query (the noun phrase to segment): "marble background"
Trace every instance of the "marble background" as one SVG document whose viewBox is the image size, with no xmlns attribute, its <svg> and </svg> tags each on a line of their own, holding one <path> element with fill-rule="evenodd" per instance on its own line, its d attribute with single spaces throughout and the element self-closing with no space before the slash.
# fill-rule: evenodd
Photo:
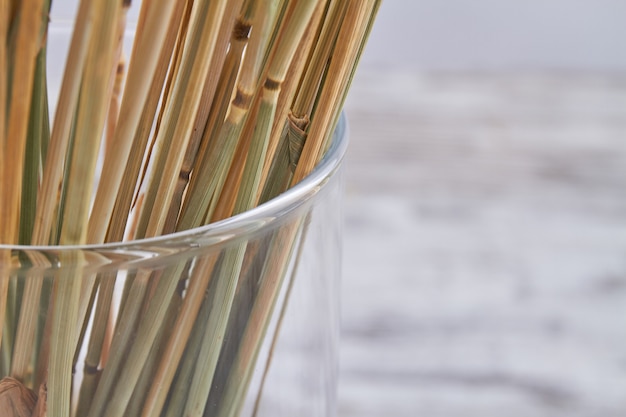
<svg viewBox="0 0 626 417">
<path fill-rule="evenodd" d="M 352 132 L 347 164 L 341 365 L 339 397 L 341 417 L 415 416 L 440 417 L 560 417 L 620 417 L 626 415 L 626 75 L 618 73 L 560 72 L 421 72 L 402 68 L 375 70 L 365 66 L 355 82 L 346 108 Z"/>
<path fill-rule="evenodd" d="M 621 417 L 626 415 L 626 53 L 625 13 L 626 2 L 619 0 L 444 0 L 385 0 L 346 106 L 351 128 L 351 145 L 346 162 L 345 235 L 339 417 Z"/>
</svg>

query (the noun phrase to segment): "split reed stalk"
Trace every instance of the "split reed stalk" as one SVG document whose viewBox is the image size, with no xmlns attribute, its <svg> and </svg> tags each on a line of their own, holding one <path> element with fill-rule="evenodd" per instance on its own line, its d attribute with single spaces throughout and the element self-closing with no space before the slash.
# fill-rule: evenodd
<svg viewBox="0 0 626 417">
<path fill-rule="evenodd" d="M 78 93 L 80 86 L 81 76 L 85 63 L 92 21 L 89 17 L 91 12 L 92 2 L 87 0 L 81 0 L 77 14 L 76 25 L 74 29 L 70 45 L 66 67 L 63 78 L 55 117 L 37 201 L 31 244 L 40 246 L 49 244 L 49 236 L 57 206 L 58 194 L 63 176 L 63 160 L 67 151 L 74 109 L 78 100 Z M 36 276 L 31 279 L 26 280 L 24 293 L 21 304 L 20 319 L 18 326 L 18 338 L 16 342 L 16 350 L 25 354 L 18 357 L 14 368 L 15 374 L 21 376 L 26 374 L 32 346 L 31 340 L 34 335 L 36 318 L 39 313 L 39 303 L 41 292 L 42 280 Z M 49 263 L 40 257 L 34 260 L 35 271 L 39 266 L 43 271 Z M 0 319 L 5 310 L 0 304 Z M 0 277 L 4 285 L 6 274 Z M 0 289 L 0 297 L 5 292 Z"/>
<path fill-rule="evenodd" d="M 337 106 L 342 103 L 346 93 L 345 89 L 354 73 L 354 68 L 358 62 L 359 54 L 362 50 L 362 43 L 366 39 L 368 25 L 379 5 L 380 0 L 348 0 L 346 15 L 337 38 L 337 44 L 330 62 L 325 81 L 319 95 L 317 106 L 322 111 L 316 111 L 315 117 L 311 124 L 308 137 L 315 140 L 307 140 L 303 147 L 302 153 L 292 179 L 291 184 L 293 185 L 301 181 L 315 166 L 322 156 L 332 134 L 332 127 L 337 120 L 339 111 Z"/>
<path fill-rule="evenodd" d="M 202 224 L 205 218 L 211 218 L 211 204 L 219 195 L 223 186 L 227 170 L 233 158 L 237 144 L 249 114 L 250 108 L 258 82 L 258 63 L 263 53 L 263 32 L 253 33 L 246 52 L 244 64 L 238 79 L 236 91 L 229 107 L 226 118 L 210 147 L 208 142 L 200 151 L 189 187 L 188 194 L 189 198 L 184 202 L 177 230 L 186 230 Z M 257 27 L 263 27 L 263 20 L 258 20 Z M 234 33 L 236 38 L 240 38 L 243 31 Z M 233 50 L 234 54 L 238 50 L 236 41 Z M 254 9 L 251 13 L 254 20 Z M 272 20 L 266 16 L 268 22 Z"/>
<path fill-rule="evenodd" d="M 33 36 L 32 33 L 39 34 L 43 22 L 44 0 L 24 0 L 20 6 L 21 11 L 17 28 L 15 55 L 13 59 L 12 77 L 9 101 L 7 131 L 3 144 L 3 159 L 0 169 L 4 169 L 2 205 L 0 205 L 0 216 L 3 220 L 3 226 L 0 231 L 0 241 L 7 243 L 18 243 L 18 232 L 24 160 L 26 148 L 26 140 L 33 87 L 33 77 L 35 72 L 36 60 L 40 45 L 40 40 L 38 36 Z"/>
<path fill-rule="evenodd" d="M 186 150 L 181 170 L 178 177 L 174 194 L 167 217 L 164 233 L 170 233 L 176 230 L 179 214 L 183 201 L 183 197 L 188 186 L 191 172 L 198 159 L 207 152 L 211 144 L 212 133 L 220 117 L 224 115 L 227 99 L 224 95 L 229 93 L 237 77 L 242 54 L 247 42 L 251 24 L 251 17 L 244 15 L 235 20 L 241 6 L 242 0 L 237 0 L 229 3 L 225 18 L 222 23 L 216 44 L 216 51 L 204 82 L 204 88 L 200 102 L 200 106 L 192 132 L 192 136 Z M 230 48 L 229 45 L 229 33 L 234 21 L 234 27 L 230 36 Z M 214 68 L 222 68 L 221 75 L 216 76 L 221 73 Z"/>
<path fill-rule="evenodd" d="M 294 8 L 293 13 L 285 22 L 281 31 L 284 41 L 278 44 L 275 54 L 270 63 L 263 86 L 257 126 L 253 134 L 251 147 L 249 151 L 239 192 L 235 205 L 234 212 L 239 213 L 249 209 L 254 205 L 270 128 L 273 120 L 280 84 L 284 79 L 298 44 L 311 19 L 317 1 L 299 2 Z M 235 247 L 227 249 L 221 266 L 224 271 L 220 276 L 215 291 L 215 299 L 207 326 L 204 340 L 199 355 L 199 363 L 193 377 L 185 411 L 185 415 L 200 416 L 204 413 L 205 401 L 209 394 L 221 347 L 221 342 L 225 333 L 247 244 L 241 243 Z"/>
<path fill-rule="evenodd" d="M 111 154 L 107 155 L 102 170 L 102 180 L 98 187 L 90 219 L 88 241 L 94 243 L 103 242 L 109 223 L 124 170 L 131 148 L 133 139 L 141 118 L 141 112 L 145 105 L 159 60 L 159 55 L 166 37 L 168 24 L 173 13 L 175 2 L 164 0 L 152 0 L 155 4 L 149 8 L 145 21 L 144 27 L 134 45 L 128 72 L 127 80 L 128 88 L 125 90 L 120 109 L 120 118 L 117 124 L 111 146 Z"/>
<path fill-rule="evenodd" d="M 162 149 L 166 151 L 158 154 L 154 172 L 161 174 L 161 182 L 153 175 L 145 198 L 150 202 L 144 205 L 144 216 L 148 218 L 145 232 L 145 236 L 155 236 L 161 233 L 173 194 L 177 177 L 183 162 L 184 152 L 169 152 L 169 149 L 186 149 L 195 117 L 198 108 L 202 90 L 188 87 L 200 85 L 204 79 L 213 54 L 218 24 L 222 20 L 226 7 L 226 0 L 211 2 L 200 0 L 194 3 L 189 37 L 186 39 L 184 55 L 194 54 L 197 61 L 188 58 L 184 59 L 174 86 L 172 101 L 168 102 L 165 114 L 165 124 L 159 132 L 158 141 L 163 143 Z M 165 313 L 166 307 L 160 307 L 154 314 L 145 313 L 154 321 L 139 329 L 138 337 L 130 349 L 125 367 L 121 371 L 119 379 L 133 386 L 139 377 L 143 364 L 158 330 L 158 324 Z M 108 414 L 117 415 L 123 414 L 132 392 L 120 384 L 114 391 L 106 409 Z M 150 305 L 149 311 L 160 304 L 157 300 L 170 300 L 176 281 L 172 276 L 159 280 L 157 290 L 163 289 Z M 133 284 L 142 295 L 150 277 L 150 272 L 140 270 Z M 100 386 L 94 399 L 102 399 L 92 405 L 92 410 L 98 410 L 107 394 L 98 395 Z M 103 383 L 109 366 L 103 375 Z M 174 271 L 180 272 L 177 266 Z"/>
<path fill-rule="evenodd" d="M 287 189 L 292 175 L 298 162 L 306 136 L 306 129 L 309 123 L 320 86 L 334 47 L 339 29 L 344 18 L 347 2 L 335 0 L 330 2 L 319 36 L 316 40 L 312 55 L 309 59 L 292 106 L 288 115 L 284 114 L 279 120 L 284 123 L 282 129 L 276 128 L 270 146 L 264 169 L 265 187 L 260 198 L 261 202 L 267 201 Z"/>
<path fill-rule="evenodd" d="M 91 194 L 96 162 L 110 97 L 111 69 L 114 64 L 115 38 L 121 4 L 116 7 L 107 7 L 106 1 L 95 1 L 94 10 L 101 18 L 96 21 L 89 48 L 89 53 L 83 76 L 83 93 L 76 117 L 76 137 L 72 151 L 64 217 L 71 218 L 72 222 L 64 222 L 60 237 L 60 245 L 82 244 L 86 242 L 90 202 L 83 196 Z M 76 336 L 76 324 L 79 318 L 79 299 L 82 285 L 89 285 L 88 281 L 77 280 L 75 276 L 82 276 L 81 267 L 84 263 L 81 252 L 69 253 L 61 255 L 62 265 L 71 265 L 66 272 L 59 273 L 54 293 L 56 300 L 52 314 L 53 332 L 51 342 L 48 382 L 49 403 L 48 408 L 52 416 L 70 416 L 71 378 Z"/>
<path fill-rule="evenodd" d="M 44 0 L 25 0 L 20 5 L 22 12 L 17 23 L 17 31 L 13 58 L 9 58 L 9 51 L 0 49 L 0 54 L 7 65 L 2 70 L 3 74 L 2 79 L 7 83 L 8 77 L 4 78 L 10 71 L 11 83 L 9 91 L 3 89 L 2 94 L 6 93 L 7 105 L 7 110 L 3 105 L 0 109 L 5 111 L 4 115 L 8 115 L 6 122 L 6 130 L 0 136 L 0 171 L 3 171 L 0 177 L 2 184 L 0 188 L 0 218 L 2 222 L 0 229 L 0 242 L 17 245 L 20 220 L 20 210 L 24 164 L 29 119 L 37 55 L 40 47 L 40 37 L 32 35 L 33 27 L 38 35 L 43 22 Z M 5 318 L 9 318 L 15 304 L 9 301 L 10 281 L 9 275 L 4 274 L 0 279 L 0 323 L 5 323 Z M 6 41 L 10 38 L 9 29 L 8 12 L 0 20 L 0 31 L 3 35 L 1 41 Z M 5 330 L 15 326 L 10 320 L 0 333 L 0 342 L 4 336 Z M 7 251 L 0 260 L 5 265 L 10 264 L 10 255 Z M 6 341 L 2 345 L 3 354 L 7 355 L 7 347 L 11 344 Z M 7 5 L 2 5 L 5 13 Z"/>
</svg>

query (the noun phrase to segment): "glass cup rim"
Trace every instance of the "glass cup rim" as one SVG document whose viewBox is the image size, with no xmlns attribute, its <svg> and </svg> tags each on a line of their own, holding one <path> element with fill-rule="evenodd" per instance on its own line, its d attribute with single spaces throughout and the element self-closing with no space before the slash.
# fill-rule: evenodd
<svg viewBox="0 0 626 417">
<path fill-rule="evenodd" d="M 296 210 L 316 195 L 339 168 L 346 152 L 349 140 L 348 125 L 345 113 L 342 112 L 332 137 L 332 143 L 325 155 L 310 174 L 300 182 L 278 196 L 252 209 L 219 221 L 202 226 L 182 231 L 154 237 L 127 241 L 92 244 L 72 245 L 16 245 L 0 244 L 0 250 L 35 251 L 53 251 L 57 253 L 68 251 L 133 251 L 161 247 L 191 246 L 198 248 L 226 241 L 248 233 L 253 233 L 263 228 Z"/>
</svg>

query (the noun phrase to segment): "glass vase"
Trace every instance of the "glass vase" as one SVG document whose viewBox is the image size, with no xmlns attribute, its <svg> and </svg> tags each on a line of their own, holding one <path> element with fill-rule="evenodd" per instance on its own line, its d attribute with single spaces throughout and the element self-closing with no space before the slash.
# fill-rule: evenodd
<svg viewBox="0 0 626 417">
<path fill-rule="evenodd" d="M 63 247 L 0 246 L 2 280 L 8 287 L 0 366 L 3 376 L 10 375 L 17 361 L 28 361 L 28 372 L 18 377 L 36 396 L 47 390 L 47 401 L 70 401 L 74 416 L 183 416 L 193 411 L 204 416 L 333 416 L 336 402 L 339 282 L 341 251 L 341 165 L 347 142 L 346 123 L 341 119 L 330 150 L 311 175 L 287 192 L 252 210 L 214 224 L 171 235 L 125 243 Z M 71 360 L 64 366 L 49 360 L 55 349 L 66 349 Z M 67 380 L 52 381 L 49 374 L 67 374 Z M 66 398 L 50 398 L 58 392 L 67 392 Z M 32 326 L 24 326 L 19 320 L 29 320 Z M 71 289 L 61 298 L 59 293 Z"/>
</svg>

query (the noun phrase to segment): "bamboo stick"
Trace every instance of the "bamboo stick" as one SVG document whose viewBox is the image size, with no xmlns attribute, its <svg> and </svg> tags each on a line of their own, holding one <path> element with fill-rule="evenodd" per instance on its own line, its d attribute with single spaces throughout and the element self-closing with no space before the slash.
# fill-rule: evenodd
<svg viewBox="0 0 626 417">
<path fill-rule="evenodd" d="M 69 140 L 69 134 L 75 106 L 78 100 L 78 91 L 88 45 L 88 40 L 93 20 L 91 12 L 91 1 L 82 0 L 77 13 L 76 25 L 72 36 L 65 73 L 63 77 L 57 109 L 42 177 L 42 181 L 38 195 L 31 244 L 36 245 L 48 245 L 48 239 L 58 198 L 57 197 L 63 175 L 63 162 Z M 27 353 L 31 350 L 35 319 L 39 312 L 39 303 L 42 280 L 35 278 L 26 280 L 24 293 L 21 304 L 20 321 L 18 325 L 18 338 L 16 342 L 16 351 Z M 19 358 L 12 372 L 19 376 L 24 375 L 27 371 L 29 354 Z M 48 264 L 42 259 L 40 263 L 34 258 L 35 266 L 44 266 Z M 0 316 L 4 310 L 0 304 Z M 5 275 L 0 278 L 4 285 Z M 0 296 L 5 292 L 0 289 Z M 1 186 L 5 181 L 0 181 Z"/>
<path fill-rule="evenodd" d="M 159 414 L 165 402 L 167 391 L 173 379 L 175 371 L 185 348 L 185 344 L 189 337 L 194 319 L 198 313 L 204 293 L 217 259 L 213 256 L 209 256 L 202 259 L 195 269 L 197 276 L 190 281 L 189 294 L 183 305 L 166 347 L 157 372 L 151 386 L 142 415 L 147 416 Z M 233 40 L 243 48 L 244 36 L 248 31 L 241 28 L 249 24 L 240 19 L 234 32 Z M 240 47 L 231 48 L 235 57 Z M 230 65 L 225 68 L 230 71 Z M 205 146 L 209 146 L 205 141 Z"/>
<path fill-rule="evenodd" d="M 234 152 L 242 130 L 249 113 L 250 107 L 257 84 L 258 73 L 254 71 L 262 54 L 263 41 L 262 34 L 258 32 L 253 34 L 246 53 L 245 62 L 237 83 L 237 89 L 231 102 L 226 119 L 210 148 L 206 146 L 200 150 L 193 176 L 189 185 L 188 199 L 184 203 L 177 229 L 186 230 L 203 223 L 204 218 L 212 216 L 207 212 L 213 199 L 220 193 L 227 170 L 234 156 Z M 264 22 L 259 19 L 259 27 L 263 26 Z"/>
<path fill-rule="evenodd" d="M 80 387 L 76 415 L 79 416 L 87 415 L 93 394 L 96 388 L 101 371 L 98 367 L 100 364 L 101 355 L 106 344 L 104 343 L 107 326 L 109 321 L 115 281 L 115 273 L 109 273 L 99 277 L 100 284 L 99 288 L 98 299 L 96 306 L 92 329 L 88 343 L 87 352 L 84 361 L 84 367 L 83 380 Z"/>
<path fill-rule="evenodd" d="M 330 2 L 319 36 L 315 43 L 315 47 L 305 70 L 291 109 L 281 130 L 275 130 L 270 144 L 264 170 L 264 189 L 260 198 L 261 203 L 267 201 L 287 189 L 294 170 L 297 165 L 302 148 L 306 139 L 306 132 L 317 96 L 318 89 L 334 47 L 338 31 L 345 15 L 347 2 L 334 0 Z"/>
<path fill-rule="evenodd" d="M 31 238 L 35 215 L 36 197 L 41 175 L 40 167 L 42 158 L 45 158 L 45 144 L 48 140 L 50 132 L 49 128 L 48 107 L 45 68 L 46 63 L 45 54 L 45 45 L 38 53 L 35 75 L 35 85 L 31 107 L 27 146 L 30 150 L 28 154 L 24 168 L 24 178 L 19 243 L 28 244 Z M 15 347 L 11 364 L 11 375 L 24 383 L 32 358 L 32 345 L 38 323 L 34 314 L 38 309 L 29 312 L 31 305 L 27 302 L 21 301 L 19 321 L 16 325 Z M 25 287 L 41 288 L 40 282 L 27 282 L 42 279 L 40 268 L 34 268 L 37 264 L 50 265 L 41 257 L 34 254 L 31 258 L 36 275 L 30 279 L 26 279 Z M 19 299 L 23 300 L 24 295 Z M 38 298 L 40 290 L 36 297 Z"/>
<path fill-rule="evenodd" d="M 190 3 L 177 2 L 176 12 L 169 24 L 168 33 L 159 60 L 159 64 L 152 83 L 149 96 L 143 109 L 140 121 L 132 145 L 129 159 L 124 170 L 123 181 L 118 192 L 106 238 L 109 243 L 123 240 L 128 221 L 133 205 L 133 197 L 139 181 L 144 156 L 149 139 L 151 129 L 161 96 L 161 86 L 166 83 L 166 91 L 170 80 L 166 80 L 170 63 L 177 39 L 184 39 L 184 35 L 179 36 L 179 31 L 184 31 L 187 25 L 191 7 Z M 134 276 L 130 274 L 126 279 L 126 283 L 121 302 L 120 311 L 122 311 L 125 304 L 127 294 Z M 129 227 L 129 236 L 135 236 L 133 223 Z M 99 329 L 105 323 L 97 323 L 94 329 Z M 167 92 L 163 92 L 163 102 L 167 100 Z M 174 57 L 179 54 L 174 51 Z"/>
<path fill-rule="evenodd" d="M 17 29 L 17 34 L 11 91 L 9 99 L 9 115 L 7 131 L 3 146 L 4 150 L 2 162 L 4 193 L 0 207 L 0 216 L 3 220 L 3 226 L 0 231 L 0 241 L 7 243 L 17 243 L 24 158 L 28 125 L 28 119 L 33 88 L 33 79 L 36 63 L 36 57 L 39 47 L 39 39 L 30 35 L 34 27 L 37 34 L 42 25 L 42 18 L 44 7 L 44 0 L 24 0 L 21 5 L 21 10 L 26 12 L 21 13 Z"/>
<path fill-rule="evenodd" d="M 264 329 L 262 317 L 266 320 L 273 307 L 282 278 L 272 281 L 271 277 L 281 277 L 285 274 L 277 271 L 269 273 L 264 271 L 264 278 L 252 311 L 248 325 L 241 344 L 242 349 L 238 354 L 234 369 L 230 377 L 223 400 L 224 400 L 220 415 L 229 416 L 236 416 L 243 404 L 234 399 L 240 398 L 251 377 L 249 364 L 254 361 L 258 352 L 258 342 L 256 342 L 260 337 L 260 329 Z M 280 257 L 287 255 L 284 248 L 289 246 L 283 242 L 294 242 L 298 227 L 282 229 L 281 234 L 285 234 L 279 241 L 284 243 L 271 242 L 270 253 L 266 259 L 270 260 L 281 259 L 290 259 Z M 357 30 L 356 46 L 359 51 L 365 33 L 360 34 Z M 282 262 L 270 262 L 269 266 L 280 266 Z M 369 9 L 369 16 L 372 16 L 373 9 Z M 375 3 L 364 7 L 375 7 Z M 258 407 L 258 403 L 255 407 L 255 415 Z M 354 21 L 358 21 L 359 14 Z M 356 7 L 356 2 L 351 5 Z M 349 22 L 345 25 L 350 27 Z M 309 97 L 308 101 L 312 101 Z"/>
<path fill-rule="evenodd" d="M 0 170 L 4 171 L 0 179 L 2 183 L 0 198 L 0 218 L 2 222 L 0 229 L 0 242 L 11 244 L 18 243 L 18 234 L 23 172 L 28 123 L 33 87 L 33 81 L 39 44 L 39 39 L 30 36 L 30 30 L 41 27 L 44 2 L 40 0 L 25 0 L 21 5 L 22 10 L 32 10 L 34 13 L 23 13 L 17 24 L 16 43 L 13 61 L 12 76 L 8 105 L 8 117 L 6 135 L 0 136 Z M 5 323 L 5 319 L 9 305 L 8 295 L 9 289 L 9 277 L 3 275 L 0 279 L 0 323 Z M 8 21 L 2 19 L 0 30 L 8 35 Z M 8 263 L 10 258 L 6 257 L 0 261 Z M 5 331 L 1 331 L 0 336 L 1 340 Z M 6 342 L 2 346 L 9 346 Z"/>
<path fill-rule="evenodd" d="M 261 283 L 250 314 L 233 366 L 228 378 L 222 400 L 219 415 L 226 417 L 235 417 L 239 415 L 248 388 L 252 377 L 253 365 L 259 353 L 261 342 L 269 324 L 270 317 L 273 311 L 289 265 L 289 261 L 297 247 L 298 253 L 303 246 L 308 222 L 308 214 L 305 221 L 299 218 L 281 228 L 273 235 L 261 274 Z M 289 303 L 286 295 L 283 305 Z M 297 238 L 300 232 L 302 238 Z"/>
<path fill-rule="evenodd" d="M 290 153 L 286 152 L 288 147 L 281 144 L 285 130 L 284 125 L 289 124 L 288 119 L 293 101 L 298 99 L 297 90 L 302 90 L 307 83 L 312 83 L 309 79 L 310 63 L 316 56 L 310 57 L 311 53 L 320 48 L 312 46 L 329 40 L 323 37 L 330 30 L 328 21 L 339 20 L 341 16 L 336 16 L 338 9 L 337 4 L 346 4 L 335 0 L 328 5 L 326 10 L 321 6 L 317 12 L 315 24 L 307 30 L 307 34 L 297 52 L 297 57 L 292 64 L 291 73 L 303 74 L 303 78 L 288 77 L 284 84 L 283 91 L 277 105 L 277 116 L 273 124 L 263 168 L 261 180 L 262 187 L 259 188 L 259 194 L 257 198 L 260 204 L 276 196 L 287 189 L 290 175 L 295 167 L 290 161 Z M 269 177 L 270 163 L 276 160 L 273 176 Z M 263 191 L 268 187 L 269 194 L 263 196 Z M 283 151 L 276 156 L 278 147 Z M 321 25 L 322 16 L 324 19 Z"/>
<path fill-rule="evenodd" d="M 203 295 L 204 300 L 193 324 L 193 328 L 187 344 L 186 345 L 183 359 L 176 372 L 176 377 L 169 391 L 169 396 L 164 413 L 164 417 L 179 417 L 183 412 L 188 395 L 194 371 L 197 363 L 206 324 L 212 307 L 214 290 L 217 280 L 210 278 L 209 285 Z M 213 270 L 205 272 L 209 274 L 213 274 L 220 269 L 220 264 L 222 257 L 220 256 Z"/>
<path fill-rule="evenodd" d="M 243 15 L 234 21 L 240 10 L 242 0 L 237 0 L 229 4 L 226 16 L 223 20 L 216 44 L 216 53 L 210 66 L 205 80 L 201 103 L 196 119 L 189 144 L 187 148 L 172 200 L 163 232 L 170 233 L 175 231 L 185 191 L 189 183 L 190 174 L 199 156 L 205 154 L 210 147 L 216 125 L 225 112 L 228 101 L 227 97 L 237 77 L 242 54 L 247 42 L 251 24 L 247 16 Z M 230 45 L 227 44 L 230 32 Z M 217 71 L 217 67 L 223 70 Z"/>
<path fill-rule="evenodd" d="M 260 403 L 271 365 L 282 326 L 283 321 L 286 314 L 298 271 L 300 262 L 307 237 L 311 218 L 311 212 L 309 212 L 304 220 L 298 241 L 294 263 L 289 278 L 282 305 L 281 305 L 276 325 L 269 348 L 268 356 L 264 365 L 260 384 L 253 408 L 252 417 L 256 417 L 259 411 Z M 260 312 L 259 316 L 264 316 L 266 321 L 273 314 L 279 291 L 285 278 L 286 269 L 279 279 L 279 285 L 274 288 L 270 285 L 263 286 L 268 290 L 267 295 L 260 292 L 258 300 L 253 306 Z M 246 329 L 246 332 L 255 331 L 254 327 L 248 326 L 251 330 Z M 255 362 L 258 355 L 258 347 L 253 360 Z M 251 376 L 246 376 L 249 385 Z"/>
<path fill-rule="evenodd" d="M 201 96 L 201 90 L 188 87 L 199 85 L 203 80 L 212 57 L 217 36 L 217 29 L 226 9 L 226 1 L 209 2 L 205 0 L 200 0 L 194 4 L 191 28 L 185 44 L 184 55 L 194 54 L 197 60 L 184 59 L 174 87 L 173 98 L 166 109 L 165 124 L 158 134 L 164 144 L 162 149 L 186 149 Z M 165 314 L 165 308 L 157 306 L 172 297 L 173 288 L 171 282 L 178 283 L 171 276 L 158 281 L 159 297 L 155 297 L 149 308 L 154 314 L 149 314 L 149 320 L 138 329 L 138 335 L 130 349 L 126 365 L 122 370 L 119 379 L 125 382 L 114 389 L 105 411 L 106 415 L 119 415 L 124 412 L 132 392 L 127 386 L 134 386 L 140 374 L 142 366 L 158 330 L 154 323 L 158 323 Z M 145 213 L 149 213 L 145 236 L 155 236 L 161 232 L 173 194 L 177 175 L 181 168 L 184 152 L 165 154 L 157 155 L 156 172 L 163 173 L 161 182 L 153 176 L 146 197 L 148 202 L 144 206 Z M 107 393 L 99 387 L 90 414 L 99 415 L 98 410 L 103 406 Z M 149 278 L 149 272 L 140 271 L 132 286 L 143 292 Z M 101 386 L 104 381 L 113 360 L 112 355 L 102 377 Z M 160 202 L 154 206 L 154 201 Z"/>
<path fill-rule="evenodd" d="M 96 194 L 96 200 L 89 220 L 88 241 L 103 242 L 109 226 L 109 221 L 115 202 L 115 194 L 122 180 L 123 166 L 130 152 L 132 141 L 141 122 L 142 110 L 147 102 L 151 85 L 157 71 L 163 45 L 166 41 L 169 23 L 177 17 L 173 2 L 166 2 L 142 10 L 142 30 L 138 40 L 133 49 L 128 81 L 132 88 L 127 89 L 122 100 L 120 119 L 115 129 L 111 151 L 106 157 L 103 169 L 103 178 Z M 79 407 L 82 412 L 87 412 L 95 386 L 95 378 L 99 373 L 96 368 L 103 348 L 102 343 L 109 319 L 109 309 L 114 281 L 110 276 L 99 298 L 97 309 L 100 313 L 97 317 L 85 361 L 87 371 L 86 380 L 79 397 Z M 83 292 L 80 299 L 86 299 L 90 289 L 83 285 Z"/>
<path fill-rule="evenodd" d="M 248 155 L 242 183 L 235 206 L 235 213 L 249 209 L 254 203 L 264 154 L 265 140 L 267 126 L 271 126 L 273 111 L 277 95 L 296 48 L 312 16 L 317 2 L 312 0 L 295 3 L 293 14 L 283 27 L 284 41 L 277 45 L 276 55 L 270 65 L 263 88 L 263 92 L 259 114 L 259 120 Z M 213 305 L 199 357 L 200 361 L 194 375 L 184 415 L 199 416 L 203 414 L 221 349 L 221 342 L 225 332 L 247 243 L 242 243 L 226 250 L 222 266 L 223 270 L 215 291 L 217 303 Z"/>
<path fill-rule="evenodd" d="M 366 38 L 368 23 L 372 19 L 381 1 L 374 0 L 360 1 L 352 0 L 349 4 L 337 40 L 337 44 L 327 72 L 327 76 L 319 95 L 315 117 L 311 122 L 309 133 L 291 182 L 292 186 L 301 181 L 314 167 L 321 157 L 332 134 L 332 129 L 340 111 L 337 107 L 341 104 L 345 95 L 345 88 L 353 74 L 353 70 L 358 62 L 359 54 L 362 50 L 362 44 Z"/>
<path fill-rule="evenodd" d="M 115 202 L 115 196 L 121 183 L 125 165 L 131 150 L 132 140 L 139 125 L 142 111 L 147 100 L 152 80 L 157 69 L 160 52 L 166 37 L 168 24 L 173 14 L 175 2 L 164 0 L 152 0 L 156 3 L 149 9 L 141 35 L 134 46 L 128 72 L 128 87 L 125 91 L 122 100 L 119 119 L 111 147 L 112 152 L 105 161 L 102 171 L 102 181 L 99 185 L 90 219 L 89 230 L 89 242 L 103 242 Z"/>
<path fill-rule="evenodd" d="M 7 117 L 8 75 L 7 69 L 9 64 L 7 43 L 8 45 L 10 18 L 9 20 L 10 9 L 9 0 L 0 0 L 0 92 L 0 161 L 3 162 L 6 160 L 6 133 Z M 5 169 L 0 166 L 0 197 L 4 197 L 5 193 Z M 0 308 L 4 310 L 3 302 L 0 302 Z M 0 294 L 5 293 L 0 289 Z M 4 275 L 0 279 L 4 279 Z"/>
<path fill-rule="evenodd" d="M 61 245 L 86 243 L 90 201 L 84 197 L 91 194 L 95 166 L 109 101 L 111 70 L 114 61 L 116 26 L 121 7 L 119 2 L 110 3 L 103 1 L 95 1 L 94 9 L 100 17 L 96 22 L 90 44 L 89 56 L 85 66 L 83 85 L 86 93 L 77 112 L 76 137 L 72 153 L 64 218 L 71 218 L 72 222 L 64 222 L 60 237 Z M 67 272 L 59 274 L 54 295 L 57 299 L 52 314 L 52 322 L 55 329 L 52 335 L 51 344 L 48 383 L 49 400 L 48 405 L 51 415 L 62 417 L 70 415 L 71 373 L 76 337 L 76 322 L 79 317 L 79 301 L 81 285 L 90 285 L 75 278 L 82 275 L 82 253 L 63 252 L 61 262 L 69 266 Z"/>
<path fill-rule="evenodd" d="M 253 267 L 258 264 L 262 267 L 265 261 L 284 262 L 288 263 L 290 257 L 289 252 L 282 254 L 288 257 L 280 260 L 268 251 L 276 242 L 270 237 L 255 245 L 248 245 L 246 252 L 247 262 L 244 261 L 246 272 L 242 268 L 241 279 L 258 279 L 259 283 L 246 285 L 240 284 L 234 303 L 233 311 L 238 313 L 242 320 L 248 320 L 258 332 L 252 333 L 256 339 L 251 339 L 250 332 L 244 335 L 243 331 L 249 327 L 244 324 L 232 323 L 229 327 L 236 326 L 241 328 L 241 335 L 234 330 L 229 333 L 228 340 L 233 342 L 229 348 L 233 352 L 220 358 L 221 373 L 230 371 L 231 376 L 222 390 L 216 390 L 210 396 L 219 395 L 219 402 L 216 397 L 212 402 L 218 401 L 218 405 L 222 413 L 233 411 L 232 407 L 237 407 L 235 403 L 241 399 L 247 389 L 249 381 L 232 377 L 238 367 L 242 375 L 249 375 L 254 356 L 247 361 L 239 356 L 239 349 L 251 352 L 256 352 L 255 344 L 259 345 L 265 330 L 264 324 L 268 317 L 260 314 L 266 310 L 258 308 L 259 299 L 263 299 L 263 294 L 269 291 L 278 291 L 281 287 L 282 280 L 275 277 L 265 278 L 268 269 L 251 274 Z M 310 24 L 307 28 L 289 70 L 289 74 L 301 74 L 308 54 L 319 31 L 320 22 L 324 11 L 324 4 L 320 3 L 315 11 Z M 286 103 L 290 103 L 299 81 L 299 77 L 288 77 L 283 85 L 283 93 L 279 96 L 278 106 L 280 115 L 276 118 L 273 128 L 283 123 Z M 234 170 L 237 163 L 233 163 L 225 188 L 225 192 L 230 192 L 232 203 L 223 194 L 216 213 L 225 217 L 230 214 L 238 186 L 227 182 L 235 178 Z M 289 247 L 296 242 L 287 241 L 283 244 Z M 237 154 L 245 154 L 241 150 Z M 242 163 L 240 171 L 244 171 Z M 233 385 L 238 387 L 235 392 Z M 270 297 L 264 296 L 270 301 Z"/>
<path fill-rule="evenodd" d="M 22 185 L 22 193 L 20 207 L 20 220 L 18 241 L 21 245 L 30 243 L 34 222 L 37 193 L 41 176 L 40 167 L 42 163 L 42 156 L 45 160 L 44 146 L 50 133 L 48 110 L 46 78 L 46 38 L 44 35 L 40 41 L 36 59 L 35 70 L 33 77 L 33 87 L 27 132 L 26 147 Z M 47 29 L 47 18 L 45 14 L 39 17 L 43 20 L 42 29 L 45 33 Z M 44 8 L 47 12 L 50 6 L 49 0 L 44 0 Z"/>
</svg>

